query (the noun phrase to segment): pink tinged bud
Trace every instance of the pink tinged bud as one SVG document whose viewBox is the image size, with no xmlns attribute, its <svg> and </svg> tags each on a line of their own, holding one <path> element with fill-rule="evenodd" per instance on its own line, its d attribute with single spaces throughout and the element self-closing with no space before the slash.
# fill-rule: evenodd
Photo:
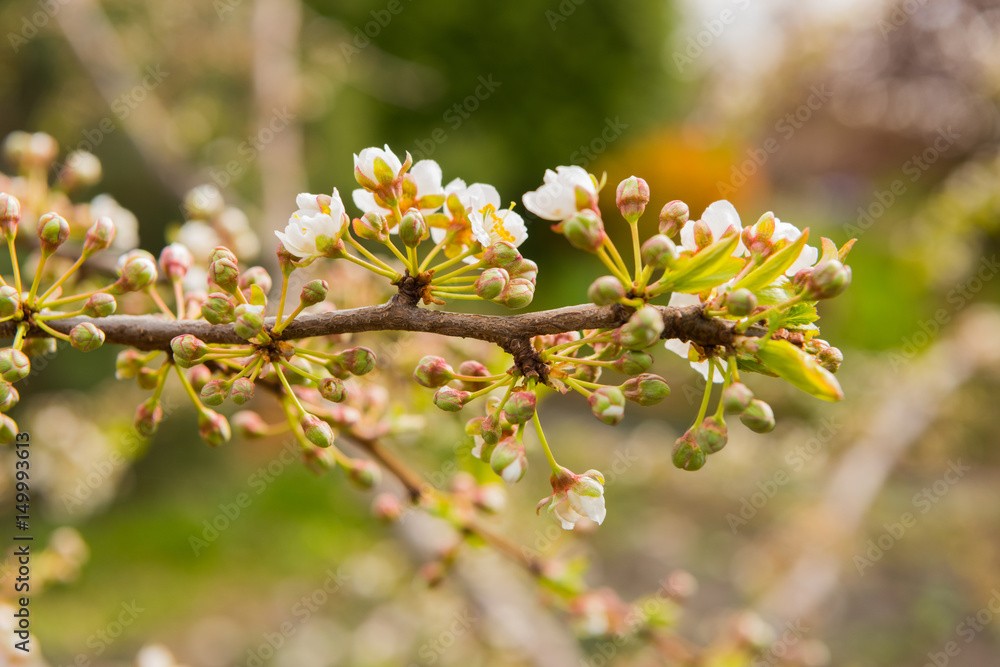
<svg viewBox="0 0 1000 667">
<path fill-rule="evenodd" d="M 470 398 L 471 393 L 445 386 L 438 389 L 435 393 L 433 399 L 436 406 L 440 409 L 449 412 L 459 412 Z"/>
<path fill-rule="evenodd" d="M 571 376 L 572 378 L 590 382 L 597 382 L 601 376 L 603 370 L 599 367 L 586 365 L 579 365 L 574 371 Z"/>
<path fill-rule="evenodd" d="M 468 360 L 461 363 L 457 371 L 459 375 L 475 377 L 486 377 L 490 375 L 488 368 L 483 364 L 474 360 Z M 480 382 L 469 380 L 462 380 L 462 388 L 468 391 L 473 392 L 486 388 L 488 386 L 486 382 Z"/>
<path fill-rule="evenodd" d="M 656 405 L 670 395 L 670 387 L 662 377 L 652 374 L 644 373 L 626 381 L 621 388 L 626 399 L 634 402 L 642 406 Z"/>
<path fill-rule="evenodd" d="M 241 406 L 249 402 L 254 397 L 255 389 L 255 385 L 249 378 L 243 377 L 234 381 L 231 389 L 230 396 L 235 404 Z"/>
<path fill-rule="evenodd" d="M 475 289 L 477 296 L 486 300 L 492 300 L 497 299 L 508 285 L 510 278 L 509 272 L 502 268 L 489 268 L 482 272 L 475 283 Z"/>
<path fill-rule="evenodd" d="M 22 351 L 12 348 L 0 350 L 0 376 L 7 382 L 14 383 L 28 376 L 31 370 L 29 358 Z"/>
<path fill-rule="evenodd" d="M 353 459 L 346 471 L 349 479 L 359 488 L 366 490 L 373 488 L 381 481 L 381 472 L 377 465 L 370 461 L 362 459 Z"/>
<path fill-rule="evenodd" d="M 276 253 L 280 269 L 283 275 L 288 276 L 296 269 L 295 262 L 297 258 L 286 250 L 282 242 L 279 241 L 277 247 Z"/>
<path fill-rule="evenodd" d="M 346 372 L 356 376 L 364 375 L 374 370 L 377 361 L 375 353 L 371 349 L 361 346 L 357 346 L 343 351 L 338 357 L 338 361 L 341 366 Z"/>
<path fill-rule="evenodd" d="M 234 295 L 238 288 L 240 274 L 236 261 L 223 257 L 212 262 L 209 267 L 209 278 L 224 291 Z"/>
<path fill-rule="evenodd" d="M 356 235 L 363 239 L 384 242 L 389 239 L 389 233 L 388 224 L 385 217 L 376 212 L 369 212 L 360 218 L 355 218 L 352 222 L 352 226 Z"/>
<path fill-rule="evenodd" d="M 500 241 L 495 243 L 485 250 L 482 259 L 483 263 L 488 266 L 494 268 L 504 268 L 510 271 L 524 258 L 512 243 L 505 241 Z"/>
<path fill-rule="evenodd" d="M 69 235 L 70 229 L 68 222 L 61 216 L 53 212 L 42 215 L 39 219 L 38 224 L 38 235 L 43 253 L 50 254 L 65 242 Z"/>
<path fill-rule="evenodd" d="M 19 401 L 19 392 L 8 382 L 2 381 L 0 384 L 0 412 L 5 412 L 16 406 Z"/>
<path fill-rule="evenodd" d="M 511 278 L 518 278 L 528 280 L 534 285 L 537 279 L 538 266 L 534 261 L 527 259 L 526 258 L 508 268 L 508 272 L 512 271 Z"/>
<path fill-rule="evenodd" d="M 580 211 L 562 224 L 562 232 L 575 248 L 589 252 L 596 252 L 603 244 L 606 237 L 602 220 L 596 212 L 588 208 Z"/>
<path fill-rule="evenodd" d="M 401 240 L 407 247 L 414 248 L 429 236 L 429 228 L 424 218 L 419 209 L 411 208 L 404 214 L 399 226 L 398 234 Z"/>
<path fill-rule="evenodd" d="M 613 363 L 613 368 L 617 371 L 626 375 L 635 375 L 646 372 L 651 366 L 653 362 L 653 357 L 648 352 L 633 350 L 627 350 L 617 359 Z"/>
<path fill-rule="evenodd" d="M 509 485 L 513 485 L 523 478 L 527 470 L 527 461 L 524 444 L 512 437 L 502 439 L 495 447 L 490 455 L 489 463 L 494 472 L 498 475 Z"/>
<path fill-rule="evenodd" d="M 111 245 L 114 240 L 116 233 L 116 228 L 111 218 L 103 216 L 97 219 L 87 232 L 84 244 L 83 252 L 87 255 L 106 249 Z"/>
<path fill-rule="evenodd" d="M 306 438 L 314 445 L 321 448 L 326 448 L 331 446 L 334 441 L 334 434 L 331 426 L 327 422 L 312 414 L 307 413 L 301 419 L 300 424 Z"/>
<path fill-rule="evenodd" d="M 110 291 L 114 295 L 119 295 L 131 292 L 141 291 L 156 281 L 157 277 L 156 262 L 149 257 L 137 254 L 125 262 L 121 270 L 121 276 Z"/>
<path fill-rule="evenodd" d="M 485 418 L 486 417 L 475 417 L 466 422 L 465 427 L 465 434 L 468 436 L 481 436 L 482 432 L 482 424 Z"/>
<path fill-rule="evenodd" d="M 753 313 L 756 308 L 758 303 L 757 298 L 751 291 L 745 288 L 741 288 L 727 294 L 725 298 L 725 305 L 728 312 L 732 315 L 738 317 L 744 317 Z"/>
<path fill-rule="evenodd" d="M 187 247 L 179 243 L 172 243 L 163 249 L 159 258 L 159 266 L 164 273 L 173 280 L 182 280 L 193 264 L 194 259 Z"/>
<path fill-rule="evenodd" d="M 271 277 L 263 267 L 259 266 L 255 266 L 248 269 L 240 276 L 239 287 L 244 290 L 248 289 L 254 285 L 258 286 L 264 294 L 269 293 L 273 285 Z"/>
<path fill-rule="evenodd" d="M 694 225 L 694 238 L 697 248 L 700 250 L 705 248 L 712 244 L 714 240 L 713 234 L 707 223 L 702 220 L 698 220 Z"/>
<path fill-rule="evenodd" d="M 189 334 L 185 334 L 172 339 L 171 344 L 174 360 L 180 368 L 190 368 L 200 363 L 201 359 L 209 352 L 208 346 L 194 335 Z"/>
<path fill-rule="evenodd" d="M 674 242 L 667 236 L 663 234 L 659 234 L 651 237 L 641 246 L 641 258 L 644 264 L 654 269 L 666 269 L 672 267 L 679 258 L 679 252 Z"/>
<path fill-rule="evenodd" d="M 187 371 L 186 375 L 194 390 L 200 392 L 203 387 L 210 381 L 212 380 L 212 373 L 205 365 L 197 365 Z"/>
<path fill-rule="evenodd" d="M 91 296 L 85 304 L 83 308 L 83 314 L 89 317 L 96 318 L 106 317 L 112 315 L 116 310 L 117 304 L 116 299 L 112 295 L 105 293 L 98 293 Z"/>
<path fill-rule="evenodd" d="M 616 204 L 623 217 L 631 224 L 635 224 L 644 211 L 650 199 L 650 193 L 648 185 L 645 180 L 632 175 L 620 183 L 616 191 Z"/>
<path fill-rule="evenodd" d="M 638 350 L 649 347 L 658 341 L 660 336 L 664 329 L 664 324 L 662 316 L 659 310 L 653 306 L 647 305 L 634 312 L 628 322 L 615 332 L 613 340 L 625 348 Z"/>
<path fill-rule="evenodd" d="M 20 432 L 16 423 L 12 418 L 5 414 L 0 414 L 0 444 L 5 445 L 13 445 L 17 434 Z"/>
<path fill-rule="evenodd" d="M 695 438 L 698 446 L 708 454 L 716 453 L 725 447 L 728 441 L 728 431 L 724 420 L 720 417 L 712 417 L 705 418 L 702 422 L 695 430 Z"/>
<path fill-rule="evenodd" d="M 838 348 L 830 346 L 820 351 L 815 357 L 821 366 L 832 373 L 836 373 L 843 361 L 843 354 Z"/>
<path fill-rule="evenodd" d="M 249 410 L 243 410 L 232 415 L 232 425 L 242 436 L 251 438 L 256 437 L 262 437 L 268 434 L 268 430 L 267 425 L 257 413 Z"/>
<path fill-rule="evenodd" d="M 134 424 L 135 430 L 143 437 L 151 437 L 157 430 L 159 425 L 163 418 L 163 410 L 159 402 L 153 399 L 149 399 L 139 405 L 135 415 Z"/>
<path fill-rule="evenodd" d="M 0 288 L 0 318 L 9 318 L 15 315 L 20 308 L 21 303 L 19 294 L 15 288 L 10 286 L 4 286 Z"/>
<path fill-rule="evenodd" d="M 238 260 L 235 254 L 225 246 L 217 246 L 211 251 L 207 260 L 209 264 L 221 259 L 227 259 L 236 264 Z"/>
<path fill-rule="evenodd" d="M 481 436 L 485 442 L 490 448 L 498 443 L 502 434 L 502 429 L 499 422 L 499 418 L 497 414 L 492 414 L 483 419 L 480 425 Z"/>
<path fill-rule="evenodd" d="M 389 522 L 395 522 L 402 516 L 404 509 L 403 505 L 395 495 L 388 493 L 380 493 L 373 501 L 371 510 L 374 517 L 382 521 Z"/>
<path fill-rule="evenodd" d="M 820 299 L 826 299 L 835 297 L 844 292 L 851 283 L 852 275 L 851 268 L 836 260 L 826 260 L 816 265 L 811 272 L 806 282 L 806 290 L 807 298 Z"/>
<path fill-rule="evenodd" d="M 249 340 L 260 334 L 264 323 L 264 307 L 247 304 L 241 304 L 236 307 L 235 312 L 236 319 L 235 324 L 235 332 L 242 338 Z"/>
<path fill-rule="evenodd" d="M 69 335 L 71 345 L 75 348 L 83 352 L 89 352 L 99 348 L 103 345 L 105 338 L 105 334 L 92 323 L 87 322 L 74 326 Z"/>
<path fill-rule="evenodd" d="M 422 386 L 430 388 L 435 388 L 443 386 L 455 378 L 454 371 L 443 357 L 429 355 L 422 358 L 415 369 L 413 375 L 415 381 Z"/>
<path fill-rule="evenodd" d="M 503 411 L 503 415 L 506 420 L 512 424 L 521 424 L 525 423 L 531 419 L 535 413 L 536 409 L 536 393 L 529 391 L 519 391 L 511 394 L 504 406 Z"/>
<path fill-rule="evenodd" d="M 212 407 L 216 407 L 222 405 L 229 393 L 229 388 L 227 383 L 219 379 L 215 379 L 205 384 L 200 393 L 200 399 L 204 404 Z"/>
<path fill-rule="evenodd" d="M 189 219 L 198 220 L 209 220 L 221 214 L 225 208 L 225 202 L 223 196 L 215 186 L 210 184 L 205 184 L 193 188 L 186 193 L 183 203 L 185 211 Z"/>
<path fill-rule="evenodd" d="M 676 440 L 672 453 L 672 462 L 677 468 L 689 471 L 695 471 L 701 469 L 704 465 L 706 461 L 706 455 L 703 449 L 698 445 L 692 432 L 690 430 Z"/>
<path fill-rule="evenodd" d="M 142 367 L 139 371 L 136 377 L 137 385 L 144 390 L 153 390 L 158 384 L 161 375 L 158 371 L 148 367 Z"/>
<path fill-rule="evenodd" d="M 203 440 L 210 446 L 217 447 L 228 442 L 231 437 L 231 430 L 228 421 L 220 414 L 208 408 L 202 410 L 199 414 L 198 422 L 199 426 L 199 433 Z"/>
<path fill-rule="evenodd" d="M 300 302 L 306 307 L 312 306 L 318 303 L 325 301 L 328 293 L 328 283 L 324 280 L 313 280 L 306 284 L 302 289 L 300 293 Z"/>
<path fill-rule="evenodd" d="M 592 412 L 600 421 L 610 425 L 617 425 L 623 420 L 624 416 L 625 397 L 622 391 L 617 387 L 604 386 L 598 389 L 587 398 Z"/>
<path fill-rule="evenodd" d="M 659 232 L 669 237 L 673 237 L 677 235 L 683 226 L 688 222 L 690 214 L 689 207 L 683 201 L 675 200 L 664 205 L 659 215 Z"/>
<path fill-rule="evenodd" d="M 508 283 L 505 289 L 495 301 L 510 309 L 519 309 L 525 307 L 530 304 L 533 299 L 534 289 L 534 285 L 528 280 L 520 278 L 513 278 Z"/>
<path fill-rule="evenodd" d="M 143 362 L 138 351 L 131 349 L 127 349 L 118 354 L 116 360 L 116 378 L 120 380 L 134 378 L 143 366 Z"/>
<path fill-rule="evenodd" d="M 722 402 L 725 412 L 732 414 L 742 414 L 750 405 L 754 398 L 753 392 L 744 384 L 738 382 L 730 385 L 722 394 Z"/>
<path fill-rule="evenodd" d="M 588 298 L 595 304 L 599 306 L 607 306 L 618 302 L 625 297 L 625 290 L 620 280 L 609 275 L 600 277 L 593 282 L 588 289 Z"/>
<path fill-rule="evenodd" d="M 775 421 L 772 409 L 767 403 L 758 399 L 753 399 L 750 404 L 740 416 L 741 422 L 751 430 L 757 433 L 766 433 L 771 431 L 775 426 Z"/>
<path fill-rule="evenodd" d="M 43 337 L 26 339 L 23 344 L 21 350 L 30 358 L 53 355 L 57 352 L 56 338 L 44 338 Z"/>
<path fill-rule="evenodd" d="M 335 403 L 341 403 L 346 399 L 347 393 L 343 383 L 339 378 L 327 377 L 322 380 L 319 387 L 320 394 L 326 400 Z"/>
<path fill-rule="evenodd" d="M 21 209 L 19 200 L 14 196 L 7 193 L 0 193 L 0 228 L 6 240 L 13 240 L 16 235 L 18 225 L 21 218 Z"/>
<path fill-rule="evenodd" d="M 234 298 L 227 294 L 219 292 L 209 294 L 201 308 L 201 312 L 206 321 L 214 325 L 225 324 L 235 321 L 235 312 L 237 304 Z"/>
</svg>

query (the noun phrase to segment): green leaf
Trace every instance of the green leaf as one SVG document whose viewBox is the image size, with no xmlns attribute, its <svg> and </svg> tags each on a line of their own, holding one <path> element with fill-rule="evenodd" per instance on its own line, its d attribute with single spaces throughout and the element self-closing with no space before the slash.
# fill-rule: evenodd
<svg viewBox="0 0 1000 667">
<path fill-rule="evenodd" d="M 843 398 L 843 392 L 836 378 L 828 371 L 820 366 L 814 358 L 787 341 L 781 340 L 771 340 L 762 345 L 756 355 L 766 366 L 780 377 L 803 391 L 823 400 L 830 401 L 837 401 Z"/>
<path fill-rule="evenodd" d="M 796 303 L 785 313 L 778 316 L 777 328 L 800 328 L 812 323 L 819 319 L 815 304 L 810 302 Z"/>
<path fill-rule="evenodd" d="M 254 283 L 251 287 L 251 292 L 250 303 L 255 306 L 266 306 L 266 296 L 260 286 Z"/>
<path fill-rule="evenodd" d="M 657 293 L 674 292 L 696 293 L 715 286 L 733 277 L 744 264 L 743 260 L 731 256 L 740 241 L 739 234 L 732 234 L 710 245 L 689 258 L 679 260 L 675 268 L 665 274 L 658 282 Z"/>
<path fill-rule="evenodd" d="M 745 288 L 755 292 L 767 286 L 784 274 L 800 255 L 808 238 L 809 231 L 807 227 L 796 241 L 783 248 L 769 257 L 756 269 L 749 273 L 736 283 L 734 289 Z"/>
</svg>

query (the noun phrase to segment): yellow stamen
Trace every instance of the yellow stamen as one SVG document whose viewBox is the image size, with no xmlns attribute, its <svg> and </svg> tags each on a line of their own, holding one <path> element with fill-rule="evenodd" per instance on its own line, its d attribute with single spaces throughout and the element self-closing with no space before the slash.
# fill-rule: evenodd
<svg viewBox="0 0 1000 667">
<path fill-rule="evenodd" d="M 493 220 L 493 224 L 490 230 L 494 239 L 505 241 L 512 243 L 515 241 L 514 236 L 509 231 L 504 228 L 503 221 L 496 213 L 496 209 L 492 204 L 488 204 L 481 210 L 484 220 L 488 218 Z"/>
</svg>

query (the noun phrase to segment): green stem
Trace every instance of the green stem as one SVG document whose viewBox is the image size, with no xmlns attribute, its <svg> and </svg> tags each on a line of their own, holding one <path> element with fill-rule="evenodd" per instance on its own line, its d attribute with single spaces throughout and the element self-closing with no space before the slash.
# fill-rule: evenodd
<svg viewBox="0 0 1000 667">
<path fill-rule="evenodd" d="M 86 258 L 86 257 L 82 255 L 50 288 L 48 288 L 39 298 L 39 304 L 44 303 L 45 299 L 49 296 L 82 265 Z"/>
<path fill-rule="evenodd" d="M 712 391 L 714 382 L 715 362 L 714 358 L 708 358 L 709 364 L 709 369 L 707 378 L 706 387 L 698 415 L 695 421 L 696 425 L 701 423 L 705 416 Z"/>
<path fill-rule="evenodd" d="M 298 374 L 303 377 L 313 381 L 318 384 L 322 382 L 322 378 L 319 377 L 296 367 L 283 359 L 279 359 L 279 364 L 284 367 Z"/>
<path fill-rule="evenodd" d="M 634 272 L 636 285 L 638 285 L 643 267 L 640 254 L 640 244 L 637 223 L 630 224 L 630 225 L 634 256 L 635 271 Z"/>
<path fill-rule="evenodd" d="M 473 246 L 458 255 L 427 270 L 435 271 L 435 274 L 442 270 L 450 267 L 470 256 L 475 254 L 476 250 L 475 248 L 479 244 L 474 243 Z M 453 274 L 447 274 L 444 276 L 439 276 L 443 278 Z M 473 264 L 474 265 L 467 265 L 473 267 L 477 265 Z M 435 275 L 435 279 L 440 277 Z"/>
<path fill-rule="evenodd" d="M 177 313 L 177 319 L 181 320 L 185 319 L 185 308 L 183 284 L 181 280 L 174 278 L 172 280 L 174 292 L 175 306 Z"/>
<path fill-rule="evenodd" d="M 628 276 L 628 270 L 625 263 L 616 247 L 609 237 L 605 236 L 603 246 L 609 253 L 619 268 L 620 271 L 623 275 Z"/>
<path fill-rule="evenodd" d="M 150 285 L 146 290 L 152 300 L 163 313 L 173 319 L 177 319 L 173 312 L 169 308 L 160 296 L 155 286 L 156 285 Z"/>
<path fill-rule="evenodd" d="M 174 365 L 178 376 L 185 391 L 199 412 L 204 412 L 205 408 L 201 402 L 199 397 L 179 366 Z"/>
<path fill-rule="evenodd" d="M 623 272 L 612 260 L 604 248 L 599 248 L 596 254 L 611 272 L 623 285 L 627 289 L 631 289 L 631 282 L 627 276 L 627 272 Z"/>
<path fill-rule="evenodd" d="M 559 475 L 562 471 L 562 467 L 557 463 L 553 454 L 548 444 L 539 420 L 537 411 L 532 415 L 532 420 L 541 445 L 551 469 L 554 474 Z"/>
<path fill-rule="evenodd" d="M 29 293 L 26 299 L 26 304 L 30 307 L 34 305 L 34 299 L 39 286 L 44 267 L 50 254 L 43 250 L 40 257 L 38 264 Z"/>
<path fill-rule="evenodd" d="M 344 258 L 372 272 L 387 278 L 394 279 L 398 276 L 395 272 L 384 270 L 375 265 L 368 262 L 349 253 L 345 252 L 343 255 Z"/>
<path fill-rule="evenodd" d="M 469 295 L 465 294 L 460 294 L 445 292 L 441 292 L 437 290 L 432 290 L 431 295 L 434 296 L 438 296 L 444 298 L 459 300 L 482 300 L 482 298 L 474 294 Z"/>
<path fill-rule="evenodd" d="M 281 369 L 279 365 L 274 365 L 273 367 L 280 381 L 284 387 L 287 393 L 292 399 L 301 412 L 301 414 L 306 414 L 307 411 L 304 409 L 298 398 L 293 391 L 287 379 Z"/>
<path fill-rule="evenodd" d="M 279 324 L 282 320 L 287 296 L 290 274 L 282 271 L 282 284 L 276 320 Z"/>
<path fill-rule="evenodd" d="M 350 244 L 361 253 L 372 263 L 389 272 L 396 273 L 393 268 L 369 251 L 348 233 L 344 236 Z"/>
<path fill-rule="evenodd" d="M 27 323 L 20 323 L 16 332 L 15 338 L 12 344 L 12 348 L 20 350 L 26 333 L 29 326 Z"/>
<path fill-rule="evenodd" d="M 8 241 L 8 246 L 11 257 L 12 266 L 15 280 L 15 286 L 19 297 L 23 293 L 19 267 L 16 251 L 13 238 L 9 238 Z"/>
<path fill-rule="evenodd" d="M 35 324 L 41 329 L 49 333 L 52 337 L 60 339 L 69 342 L 71 338 L 67 335 L 56 331 L 47 325 L 44 321 L 36 320 Z"/>
</svg>

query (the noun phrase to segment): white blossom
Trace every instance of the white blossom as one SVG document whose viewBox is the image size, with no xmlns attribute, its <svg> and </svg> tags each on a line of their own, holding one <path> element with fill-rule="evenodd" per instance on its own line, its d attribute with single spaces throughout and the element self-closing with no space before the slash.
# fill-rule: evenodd
<svg viewBox="0 0 1000 667">
<path fill-rule="evenodd" d="M 556 221 L 567 220 L 578 212 L 576 189 L 581 187 L 590 197 L 597 198 L 597 188 L 591 176 L 580 166 L 558 166 L 556 171 L 546 170 L 542 186 L 535 190 L 524 194 L 522 200 L 527 210 L 541 218 Z"/>
<path fill-rule="evenodd" d="M 316 245 L 320 236 L 336 239 L 340 234 L 349 220 L 338 192 L 335 188 L 331 196 L 302 193 L 297 196 L 296 203 L 299 208 L 291 217 L 284 232 L 275 232 L 287 251 L 301 260 L 309 260 L 324 255 Z"/>
</svg>

